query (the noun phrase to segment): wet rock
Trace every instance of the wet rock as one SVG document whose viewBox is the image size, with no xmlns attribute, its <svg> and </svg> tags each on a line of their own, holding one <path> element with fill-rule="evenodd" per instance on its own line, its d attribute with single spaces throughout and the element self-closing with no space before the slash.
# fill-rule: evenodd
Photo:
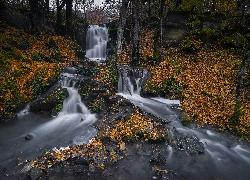
<svg viewBox="0 0 250 180">
<path fill-rule="evenodd" d="M 133 106 L 131 102 L 130 101 L 126 99 L 122 99 L 121 103 L 119 104 L 122 106 Z"/>
<path fill-rule="evenodd" d="M 114 175 L 114 170 L 110 168 L 108 168 L 102 172 L 102 175 L 105 176 L 105 177 Z"/>
<path fill-rule="evenodd" d="M 31 134 L 27 134 L 25 137 L 26 140 L 30 140 L 34 138 L 33 137 Z"/>
<path fill-rule="evenodd" d="M 6 169 L 4 167 L 0 167 L 0 174 Z"/>
<path fill-rule="evenodd" d="M 89 171 L 91 172 L 95 172 L 95 166 L 93 164 L 89 164 Z"/>
<path fill-rule="evenodd" d="M 114 96 L 110 96 L 109 99 L 108 97 L 109 101 L 113 102 L 118 101 L 119 97 L 118 95 L 112 95 Z"/>
<path fill-rule="evenodd" d="M 92 89 L 92 91 L 91 89 L 92 93 L 105 93 L 106 91 L 106 89 Z"/>
<path fill-rule="evenodd" d="M 83 174 L 88 172 L 88 166 L 80 165 L 75 165 L 73 168 L 73 169 L 76 175 L 77 174 Z"/>
<path fill-rule="evenodd" d="M 72 164 L 77 165 L 81 165 L 88 166 L 89 164 L 89 159 L 87 155 L 82 156 L 84 157 L 75 157 L 70 159 L 69 162 Z"/>
<path fill-rule="evenodd" d="M 32 168 L 30 171 L 29 176 L 31 180 L 36 180 L 42 176 L 43 174 L 42 170 L 38 168 Z"/>
<path fill-rule="evenodd" d="M 140 155 L 152 155 L 152 152 L 153 150 L 150 144 L 144 143 L 142 145 L 138 145 L 137 148 L 137 154 Z"/>
<path fill-rule="evenodd" d="M 29 170 L 30 172 L 31 166 L 33 163 L 33 161 L 29 162 L 19 171 L 22 173 L 28 173 Z"/>
<path fill-rule="evenodd" d="M 52 115 L 52 110 L 56 107 L 59 102 L 58 103 L 58 98 L 62 98 L 70 96 L 69 95 L 67 89 L 63 88 L 64 89 L 58 89 L 57 91 L 53 91 L 53 92 L 48 94 L 43 98 L 40 99 L 40 100 L 33 102 L 30 106 L 30 112 L 46 114 L 47 115 Z"/>
<path fill-rule="evenodd" d="M 181 137 L 177 138 L 170 143 L 170 144 L 173 148 L 177 150 L 181 150 L 185 151 L 190 154 L 204 153 L 205 151 L 205 149 L 203 143 L 198 141 L 199 140 L 195 137 L 191 137 L 187 136 L 185 137 Z"/>
<path fill-rule="evenodd" d="M 150 164 L 155 165 L 164 165 L 166 162 L 166 158 L 160 153 L 162 152 L 156 152 L 156 154 L 154 154 L 150 160 Z"/>
<path fill-rule="evenodd" d="M 86 52 L 82 51 L 77 51 L 76 54 L 77 57 L 84 60 L 85 58 Z"/>
</svg>

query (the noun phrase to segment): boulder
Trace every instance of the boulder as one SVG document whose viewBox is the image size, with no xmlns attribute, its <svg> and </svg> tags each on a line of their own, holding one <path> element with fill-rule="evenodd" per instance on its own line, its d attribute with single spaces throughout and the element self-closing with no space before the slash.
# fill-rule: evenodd
<svg viewBox="0 0 250 180">
<path fill-rule="evenodd" d="M 39 178 L 43 175 L 43 171 L 41 169 L 37 168 L 32 168 L 30 171 L 29 176 L 31 180 L 37 180 Z"/>
<path fill-rule="evenodd" d="M 150 160 L 150 164 L 155 165 L 164 165 L 166 162 L 166 158 L 160 153 L 162 152 L 156 152 L 156 154 L 154 154 Z"/>
<path fill-rule="evenodd" d="M 26 140 L 30 140 L 34 138 L 33 137 L 31 134 L 27 134 L 25 137 Z"/>
<path fill-rule="evenodd" d="M 205 149 L 203 143 L 198 141 L 199 140 L 195 137 L 192 137 L 186 136 L 184 137 L 179 137 L 174 139 L 176 140 L 171 141 L 170 145 L 175 149 L 178 150 L 186 151 L 187 153 L 192 154 L 204 153 L 205 151 Z"/>
</svg>

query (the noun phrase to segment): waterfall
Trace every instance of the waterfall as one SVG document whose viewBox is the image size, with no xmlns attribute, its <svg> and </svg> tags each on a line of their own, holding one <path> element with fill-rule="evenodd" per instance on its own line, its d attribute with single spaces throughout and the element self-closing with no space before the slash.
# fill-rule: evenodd
<svg viewBox="0 0 250 180">
<path fill-rule="evenodd" d="M 143 84 L 149 76 L 149 72 L 148 69 L 137 67 L 131 68 L 127 66 L 120 66 L 119 69 L 119 76 L 118 89 L 118 93 L 120 93 L 132 95 L 139 95 Z"/>
<path fill-rule="evenodd" d="M 63 106 L 59 113 L 57 117 L 56 117 L 52 120 L 48 122 L 43 124 L 34 130 L 34 134 L 38 135 L 39 136 L 43 136 L 52 133 L 59 132 L 57 133 L 63 132 L 72 133 L 81 127 L 85 127 L 95 122 L 96 120 L 95 114 L 91 114 L 91 113 L 81 100 L 80 94 L 78 92 L 77 84 L 84 77 L 76 74 L 64 73 L 62 73 L 59 77 L 59 83 L 61 87 L 62 88 L 66 88 L 70 96 L 63 101 Z"/>
<path fill-rule="evenodd" d="M 69 97 L 63 101 L 63 107 L 58 116 L 62 116 L 64 115 L 77 113 L 82 114 L 90 114 L 90 112 L 84 104 L 82 103 L 80 95 L 78 92 L 78 89 L 75 87 L 77 82 L 79 81 L 80 77 L 73 74 L 66 73 L 62 73 L 60 83 L 62 87 L 67 89 L 69 94 Z"/>
<path fill-rule="evenodd" d="M 140 96 L 140 92 L 143 84 L 149 78 L 150 74 L 149 70 L 145 68 L 139 67 L 119 66 L 119 75 L 118 90 L 118 94 L 129 100 L 136 106 L 140 107 L 140 108 L 157 115 L 163 119 L 166 119 L 172 117 L 172 118 L 176 118 L 176 114 L 173 112 L 171 107 L 175 104 L 179 104 L 179 101 L 167 100 L 167 102 L 161 99 L 157 98 L 144 98 Z"/>
<path fill-rule="evenodd" d="M 101 60 L 106 60 L 107 42 L 109 37 L 108 36 L 108 30 L 104 24 L 104 27 L 100 27 L 99 25 L 91 25 L 88 30 L 87 32 L 86 41 L 86 57 L 92 60 L 98 61 Z"/>
</svg>

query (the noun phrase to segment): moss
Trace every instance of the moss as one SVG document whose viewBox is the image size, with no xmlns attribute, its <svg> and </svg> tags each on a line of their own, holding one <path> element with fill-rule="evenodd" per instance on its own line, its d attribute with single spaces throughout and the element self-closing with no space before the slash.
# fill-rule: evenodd
<svg viewBox="0 0 250 180">
<path fill-rule="evenodd" d="M 56 49 L 57 50 L 58 48 L 57 44 L 55 40 L 56 39 L 51 38 L 48 43 L 47 43 L 44 45 L 50 49 Z"/>
<path fill-rule="evenodd" d="M 30 63 L 32 62 L 30 59 L 26 58 L 23 57 L 21 60 L 21 62 L 25 62 Z"/>
<path fill-rule="evenodd" d="M 175 98 L 183 98 L 183 85 L 178 82 L 175 77 L 176 76 L 172 76 L 172 77 L 168 79 L 161 82 L 161 84 L 157 85 L 159 84 L 152 83 L 149 81 L 146 82 L 144 88 L 143 88 L 147 93 L 151 93 L 155 94 L 155 93 L 163 97 L 172 99 Z M 180 71 L 178 70 L 175 72 L 177 73 Z"/>
<path fill-rule="evenodd" d="M 68 91 L 65 89 L 58 89 L 54 94 L 53 92 L 52 98 L 55 99 L 56 99 L 56 105 L 51 111 L 51 115 L 54 116 L 58 114 L 62 108 L 63 106 L 63 102 L 68 96 Z"/>
<path fill-rule="evenodd" d="M 10 52 L 14 52 L 14 50 L 11 46 L 7 46 L 6 45 L 2 46 L 2 49 L 7 52 L 9 51 Z"/>
<path fill-rule="evenodd" d="M 90 109 L 92 113 L 99 113 L 103 110 L 105 106 L 104 99 L 101 98 L 97 99 L 99 98 L 96 99 L 92 102 L 90 103 L 89 108 Z"/>
<path fill-rule="evenodd" d="M 181 123 L 185 126 L 192 123 L 193 121 L 193 119 L 188 116 L 188 115 L 183 112 L 180 116 Z"/>
<path fill-rule="evenodd" d="M 6 58 L 4 55 L 0 55 L 0 63 L 1 65 L 5 65 L 9 63 L 9 60 L 7 59 Z M 1 66 L 1 70 L 2 68 L 4 66 Z"/>
<path fill-rule="evenodd" d="M 18 43 L 17 49 L 18 48 L 22 50 L 26 50 L 30 48 L 31 46 L 31 45 L 27 39 L 25 38 L 21 38 L 19 42 Z"/>
<path fill-rule="evenodd" d="M 11 72 L 11 76 L 15 78 L 17 78 L 21 76 L 22 72 L 18 71 L 13 71 L 15 72 Z"/>
<path fill-rule="evenodd" d="M 15 52 L 6 52 L 6 54 L 5 54 L 8 59 L 13 58 L 17 60 L 19 60 L 23 59 L 23 56 L 19 54 L 18 54 Z"/>
<path fill-rule="evenodd" d="M 235 109 L 233 114 L 231 118 L 229 120 L 230 125 L 236 126 L 240 125 L 240 118 L 242 114 L 241 103 L 241 101 L 237 101 L 235 105 Z"/>
</svg>

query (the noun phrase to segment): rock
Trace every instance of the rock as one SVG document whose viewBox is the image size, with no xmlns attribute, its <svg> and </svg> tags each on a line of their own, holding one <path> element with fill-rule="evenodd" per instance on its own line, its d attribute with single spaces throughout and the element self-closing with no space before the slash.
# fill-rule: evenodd
<svg viewBox="0 0 250 180">
<path fill-rule="evenodd" d="M 105 93 L 106 91 L 106 89 L 92 89 L 92 91 L 91 89 L 92 93 Z"/>
<path fill-rule="evenodd" d="M 29 170 L 30 172 L 31 166 L 33 163 L 33 161 L 29 162 L 19 171 L 22 173 L 28 173 Z"/>
<path fill-rule="evenodd" d="M 95 166 L 93 164 L 89 164 L 89 170 L 90 172 L 94 172 L 95 170 Z"/>
<path fill-rule="evenodd" d="M 145 155 L 152 155 L 153 150 L 151 145 L 146 143 L 144 143 L 140 145 L 137 145 L 137 153 L 136 151 L 137 154 L 142 156 Z"/>
<path fill-rule="evenodd" d="M 75 157 L 70 159 L 70 160 L 71 165 L 73 163 L 76 165 L 81 165 L 88 166 L 89 164 L 89 159 L 87 155 L 86 155 L 82 157 Z"/>
<path fill-rule="evenodd" d="M 205 149 L 203 143 L 198 141 L 199 140 L 195 137 L 191 137 L 187 136 L 185 137 L 181 137 L 177 138 L 170 143 L 170 144 L 174 149 L 179 150 L 184 150 L 188 153 L 191 154 L 204 153 L 205 151 Z"/>
<path fill-rule="evenodd" d="M 30 140 L 34 138 L 33 137 L 31 134 L 27 134 L 25 137 L 26 140 Z"/>
<path fill-rule="evenodd" d="M 109 99 L 109 101 L 113 102 L 118 101 L 119 97 L 120 96 L 114 95 L 112 96 L 111 96 L 107 99 Z"/>
<path fill-rule="evenodd" d="M 37 168 L 32 168 L 30 171 L 29 176 L 31 180 L 36 180 L 43 175 L 43 171 L 41 169 Z"/>
<path fill-rule="evenodd" d="M 106 176 L 110 176 L 114 175 L 114 173 L 113 169 L 109 168 L 105 170 L 102 172 L 102 175 L 108 177 Z"/>
<path fill-rule="evenodd" d="M 132 106 L 132 103 L 128 100 L 126 99 L 122 99 L 121 103 L 119 104 L 122 106 Z"/>
<path fill-rule="evenodd" d="M 77 174 L 83 174 L 87 172 L 88 172 L 88 167 L 83 165 L 75 165 L 73 168 L 73 169 L 76 175 Z"/>
<path fill-rule="evenodd" d="M 164 165 L 166 162 L 166 158 L 159 152 L 158 151 L 155 155 L 154 154 L 150 160 L 150 164 L 155 165 Z"/>
<path fill-rule="evenodd" d="M 76 54 L 77 57 L 84 60 L 85 58 L 86 52 L 82 51 L 77 51 Z"/>
</svg>

